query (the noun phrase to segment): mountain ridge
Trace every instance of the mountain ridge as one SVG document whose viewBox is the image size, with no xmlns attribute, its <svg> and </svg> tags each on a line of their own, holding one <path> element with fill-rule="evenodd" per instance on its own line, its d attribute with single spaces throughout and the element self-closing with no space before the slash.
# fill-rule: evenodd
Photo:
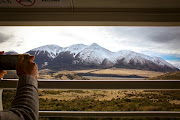
<svg viewBox="0 0 180 120">
<path fill-rule="evenodd" d="M 173 71 L 177 71 L 178 69 L 166 61 L 161 58 L 148 56 L 148 55 L 143 54 L 132 51 L 125 51 L 113 52 L 107 49 L 102 47 L 96 43 L 94 43 L 90 45 L 79 44 L 75 44 L 68 47 L 64 47 L 64 48 L 57 45 L 47 45 L 36 48 L 26 52 L 36 56 L 34 57 L 38 58 L 36 59 L 35 60 L 40 68 L 47 68 L 45 67 L 52 69 L 78 69 L 103 68 L 115 67 L 122 68 L 144 69 L 146 70 L 170 72 Z"/>
</svg>

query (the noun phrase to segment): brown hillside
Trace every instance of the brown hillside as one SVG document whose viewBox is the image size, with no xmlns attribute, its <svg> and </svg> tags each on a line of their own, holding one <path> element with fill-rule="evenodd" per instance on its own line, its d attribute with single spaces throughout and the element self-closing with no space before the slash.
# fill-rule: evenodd
<svg viewBox="0 0 180 120">
<path fill-rule="evenodd" d="M 155 77 L 148 78 L 148 79 L 155 80 L 180 80 L 180 71 L 176 71 L 178 72 L 166 73 L 166 74 Z"/>
</svg>

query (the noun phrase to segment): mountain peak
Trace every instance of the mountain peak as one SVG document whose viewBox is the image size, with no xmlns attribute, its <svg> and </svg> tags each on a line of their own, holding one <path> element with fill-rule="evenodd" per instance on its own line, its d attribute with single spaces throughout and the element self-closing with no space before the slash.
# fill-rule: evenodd
<svg viewBox="0 0 180 120">
<path fill-rule="evenodd" d="M 58 48 L 61 49 L 63 48 L 59 46 L 54 44 L 49 44 L 51 45 L 46 45 L 32 49 L 34 51 L 41 50 L 39 51 L 44 51 L 56 49 Z"/>
<path fill-rule="evenodd" d="M 87 45 L 81 44 L 74 44 L 66 48 L 70 48 L 81 47 L 85 47 Z"/>
<path fill-rule="evenodd" d="M 73 53 L 75 57 L 80 51 L 84 50 L 85 47 L 86 49 L 86 45 L 82 44 L 75 44 L 73 45 L 72 45 L 68 47 L 64 48 L 64 51 L 70 51 L 70 53 Z"/>
<path fill-rule="evenodd" d="M 45 53 L 46 52 L 47 52 L 49 57 L 51 58 L 55 58 L 61 51 L 62 53 L 62 50 L 63 48 L 59 46 L 54 44 L 49 44 L 51 45 L 46 45 L 32 49 L 31 51 L 35 51 L 35 55 L 37 55 L 41 52 Z"/>
<path fill-rule="evenodd" d="M 47 45 L 36 48 L 30 51 L 32 55 L 35 55 L 35 57 L 42 61 L 38 63 L 41 65 L 45 62 L 56 64 L 53 60 L 55 59 L 56 60 L 61 61 L 62 58 L 67 58 L 71 61 L 72 59 L 72 64 L 67 65 L 70 66 L 75 64 L 85 66 L 89 66 L 94 65 L 101 68 L 102 64 L 105 65 L 104 63 L 107 63 L 109 68 L 109 65 L 119 68 L 123 67 L 128 69 L 135 68 L 139 69 L 139 68 L 148 70 L 163 71 L 172 71 L 177 69 L 172 65 L 164 60 L 160 58 L 157 58 L 146 55 L 132 51 L 128 50 L 124 50 L 117 52 L 112 52 L 107 49 L 102 47 L 96 43 L 92 43 L 91 45 L 77 44 L 75 44 L 65 48 L 63 48 L 57 45 Z M 65 63 L 67 62 L 65 59 Z M 107 67 L 106 66 L 102 66 L 105 67 Z M 58 62 L 57 65 L 59 64 Z"/>
<path fill-rule="evenodd" d="M 87 46 L 81 43 L 77 44 L 70 45 L 72 46 L 78 46 L 80 45 Z"/>
<path fill-rule="evenodd" d="M 92 44 L 88 46 L 88 48 L 96 50 L 99 49 L 106 49 L 102 47 L 96 43 L 92 43 Z"/>
<path fill-rule="evenodd" d="M 98 46 L 98 47 L 100 46 L 96 43 L 93 43 L 89 46 Z"/>
</svg>

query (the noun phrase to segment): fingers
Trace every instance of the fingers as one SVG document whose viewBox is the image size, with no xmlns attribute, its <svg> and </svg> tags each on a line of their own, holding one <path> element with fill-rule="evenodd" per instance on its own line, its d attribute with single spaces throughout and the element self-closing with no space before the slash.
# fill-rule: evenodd
<svg viewBox="0 0 180 120">
<path fill-rule="evenodd" d="M 3 77 L 7 72 L 5 70 L 1 70 L 0 73 L 0 78 L 4 78 Z"/>
<path fill-rule="evenodd" d="M 34 65 L 32 66 L 36 68 L 34 69 L 38 69 L 37 65 L 34 61 L 32 64 Z"/>
<path fill-rule="evenodd" d="M 36 63 L 35 62 L 31 63 L 35 66 L 36 66 Z"/>
<path fill-rule="evenodd" d="M 23 62 L 24 60 L 24 56 L 22 55 L 20 55 L 17 63 L 19 64 Z"/>
<path fill-rule="evenodd" d="M 0 74 L 0 78 L 3 78 L 4 76 L 4 74 L 2 74 L 1 76 Z"/>
<path fill-rule="evenodd" d="M 35 75 L 34 76 L 37 81 L 39 75 L 38 71 L 38 67 L 37 67 L 36 63 L 33 62 L 32 65 L 33 63 Z M 36 71 L 36 72 L 35 73 L 35 71 Z"/>
<path fill-rule="evenodd" d="M 16 70 L 17 70 L 21 69 L 21 64 L 22 64 L 24 60 L 24 56 L 22 55 L 20 55 L 16 64 Z"/>
<path fill-rule="evenodd" d="M 0 70 L 0 74 L 5 74 L 8 73 L 4 70 Z"/>
<path fill-rule="evenodd" d="M 22 56 L 22 54 L 19 58 L 18 62 L 16 66 L 17 73 L 19 77 L 25 74 L 30 75 L 36 79 L 37 79 L 38 72 L 38 68 L 35 62 L 32 61 L 36 58 L 33 56 L 28 56 L 30 55 L 26 56 Z M 27 57 L 29 58 L 26 58 Z"/>
<path fill-rule="evenodd" d="M 34 62 L 32 61 L 36 58 L 33 56 L 29 56 L 28 58 L 29 62 Z"/>
<path fill-rule="evenodd" d="M 20 55 L 16 66 L 20 65 L 21 64 L 26 64 L 26 63 L 30 64 L 35 63 L 32 61 L 36 58 L 33 56 L 28 56 L 28 59 L 25 59 L 23 55 Z"/>
<path fill-rule="evenodd" d="M 0 55 L 3 55 L 4 53 L 4 51 L 2 51 L 1 53 L 0 51 Z"/>
<path fill-rule="evenodd" d="M 0 70 L 0 78 L 4 78 L 3 77 L 7 72 L 4 70 Z M 1 53 L 0 51 L 0 55 L 3 55 L 4 53 L 4 51 L 2 51 Z"/>
</svg>

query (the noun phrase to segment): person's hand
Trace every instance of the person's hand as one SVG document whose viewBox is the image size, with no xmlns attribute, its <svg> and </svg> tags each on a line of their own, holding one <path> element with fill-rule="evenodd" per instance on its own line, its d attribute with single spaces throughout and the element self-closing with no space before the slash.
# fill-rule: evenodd
<svg viewBox="0 0 180 120">
<path fill-rule="evenodd" d="M 36 58 L 33 56 L 29 56 L 29 58 L 25 60 L 24 61 L 24 56 L 22 55 L 21 54 L 16 65 L 17 74 L 19 77 L 25 74 L 29 75 L 35 78 L 36 80 L 38 76 L 38 68 L 36 64 L 35 62 L 34 64 L 33 60 Z"/>
<path fill-rule="evenodd" d="M 0 70 L 0 78 L 3 78 L 4 76 L 7 72 L 4 70 Z M 2 51 L 1 53 L 0 51 L 0 55 L 3 55 L 4 53 L 4 51 Z"/>
<path fill-rule="evenodd" d="M 7 72 L 4 70 L 0 70 L 0 78 L 3 78 L 4 76 Z"/>
</svg>

